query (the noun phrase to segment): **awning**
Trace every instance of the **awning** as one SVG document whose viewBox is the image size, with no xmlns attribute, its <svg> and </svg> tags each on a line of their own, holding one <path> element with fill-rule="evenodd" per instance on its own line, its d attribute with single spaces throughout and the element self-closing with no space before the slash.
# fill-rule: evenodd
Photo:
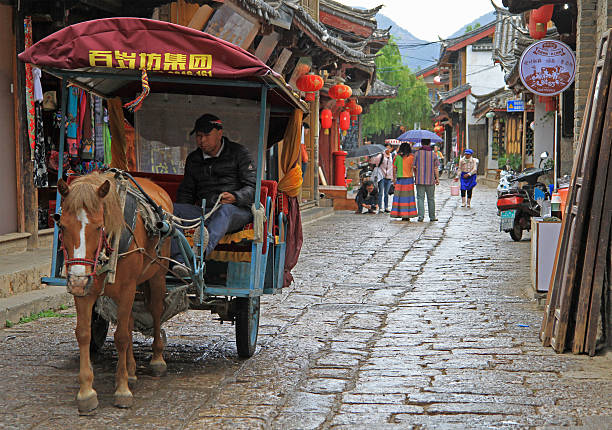
<svg viewBox="0 0 612 430">
<path fill-rule="evenodd" d="M 167 22 L 141 18 L 122 17 L 95 20 L 74 24 L 44 38 L 20 54 L 19 59 L 37 66 L 50 73 L 100 96 L 132 98 L 141 91 L 141 74 L 143 69 L 148 71 L 151 92 L 203 95 L 259 100 L 263 84 L 270 88 L 268 99 L 271 105 L 292 109 L 296 107 L 306 112 L 308 107 L 280 76 L 252 54 L 233 44 L 203 32 Z"/>
<path fill-rule="evenodd" d="M 163 21 L 139 18 L 122 17 L 93 20 L 72 25 L 48 36 L 27 49 L 18 56 L 20 60 L 39 66 L 68 70 L 76 70 L 93 67 L 102 68 L 147 70 L 160 73 L 209 77 L 224 79 L 239 79 L 276 74 L 269 67 L 253 55 L 237 46 L 203 32 Z"/>
</svg>

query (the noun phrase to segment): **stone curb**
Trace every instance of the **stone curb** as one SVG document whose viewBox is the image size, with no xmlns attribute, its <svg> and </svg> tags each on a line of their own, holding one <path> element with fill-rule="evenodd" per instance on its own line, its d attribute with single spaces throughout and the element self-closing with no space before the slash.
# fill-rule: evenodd
<svg viewBox="0 0 612 430">
<path fill-rule="evenodd" d="M 73 296 L 66 292 L 66 288 L 62 286 L 50 286 L 40 290 L 35 290 L 0 299 L 0 327 L 4 327 L 5 321 L 17 322 L 21 317 L 28 316 L 33 313 L 37 313 L 48 309 L 57 310 L 63 305 L 70 306 L 74 304 Z"/>
</svg>

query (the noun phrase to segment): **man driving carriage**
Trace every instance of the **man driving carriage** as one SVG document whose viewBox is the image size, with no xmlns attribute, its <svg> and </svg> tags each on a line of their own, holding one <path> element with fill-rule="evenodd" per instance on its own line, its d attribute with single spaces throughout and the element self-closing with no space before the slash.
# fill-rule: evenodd
<svg viewBox="0 0 612 430">
<path fill-rule="evenodd" d="M 204 114 L 197 119 L 190 135 L 194 134 L 198 148 L 188 155 L 185 163 L 184 178 L 178 189 L 176 201 L 173 214 L 184 219 L 200 218 L 202 199 L 206 199 L 207 212 L 213 209 L 218 200 L 220 205 L 205 222 L 209 237 L 205 255 L 209 255 L 225 234 L 238 231 L 252 220 L 251 206 L 254 201 L 255 191 L 256 171 L 249 152 L 245 147 L 223 136 L 223 124 L 219 118 L 211 114 Z M 183 260 L 178 244 L 173 239 L 172 248 L 172 258 L 180 262 Z M 174 269 L 178 269 L 178 274 L 184 275 L 188 273 L 185 267 L 176 265 Z"/>
</svg>

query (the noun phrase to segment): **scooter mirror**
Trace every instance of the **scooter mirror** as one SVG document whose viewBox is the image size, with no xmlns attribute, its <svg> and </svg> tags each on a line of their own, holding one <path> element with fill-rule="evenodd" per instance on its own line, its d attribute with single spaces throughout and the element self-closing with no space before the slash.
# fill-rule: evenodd
<svg viewBox="0 0 612 430">
<path fill-rule="evenodd" d="M 548 152 L 544 151 L 546 152 L 543 152 L 540 156 L 541 159 L 545 159 L 549 157 L 549 156 Z"/>
</svg>

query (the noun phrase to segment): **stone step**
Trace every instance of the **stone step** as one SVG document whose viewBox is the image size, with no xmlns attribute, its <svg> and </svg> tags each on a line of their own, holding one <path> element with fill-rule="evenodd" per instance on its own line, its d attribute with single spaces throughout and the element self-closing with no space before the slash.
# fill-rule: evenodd
<svg viewBox="0 0 612 430">
<path fill-rule="evenodd" d="M 49 276 L 51 264 L 51 248 L 42 248 L 36 250 L 28 251 L 7 255 L 0 256 L 0 298 L 6 298 L 14 295 L 44 288 L 39 279 L 44 276 Z"/>
</svg>

